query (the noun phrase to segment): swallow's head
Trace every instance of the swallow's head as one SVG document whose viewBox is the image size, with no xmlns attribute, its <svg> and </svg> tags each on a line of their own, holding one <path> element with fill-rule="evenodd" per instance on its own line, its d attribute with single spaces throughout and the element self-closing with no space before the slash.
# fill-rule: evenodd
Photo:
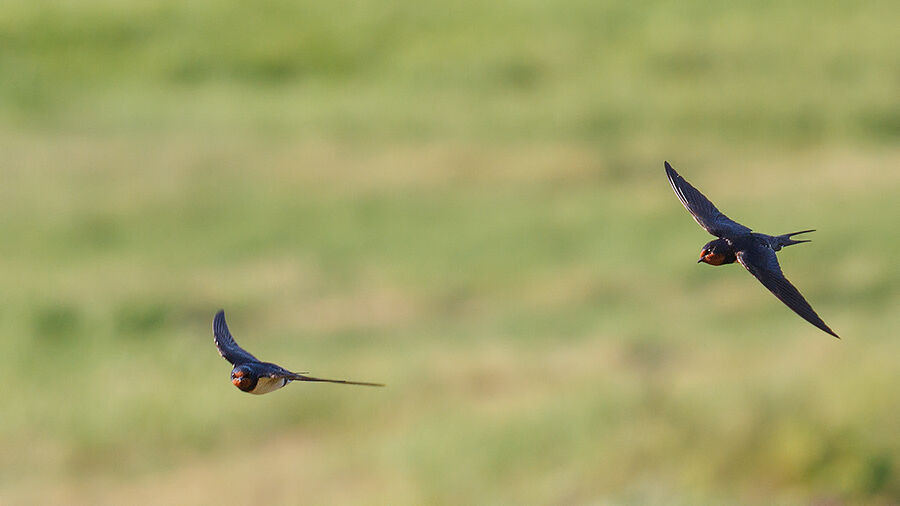
<svg viewBox="0 0 900 506">
<path fill-rule="evenodd" d="M 716 266 L 728 263 L 733 263 L 736 259 L 733 249 L 729 243 L 723 239 L 716 239 L 703 246 L 698 263 L 701 262 Z"/>
<path fill-rule="evenodd" d="M 231 380 L 234 385 L 241 390 L 247 392 L 251 391 L 256 385 L 258 379 L 249 366 L 245 365 L 241 365 L 234 368 L 231 373 Z"/>
</svg>

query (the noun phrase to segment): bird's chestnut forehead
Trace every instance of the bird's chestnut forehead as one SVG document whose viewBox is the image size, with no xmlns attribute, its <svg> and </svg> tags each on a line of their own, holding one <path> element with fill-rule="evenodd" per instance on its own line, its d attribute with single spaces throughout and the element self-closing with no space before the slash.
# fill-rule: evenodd
<svg viewBox="0 0 900 506">
<path fill-rule="evenodd" d="M 244 371 L 241 369 L 234 369 L 232 372 L 232 376 L 236 378 L 240 378 L 244 376 Z"/>
</svg>

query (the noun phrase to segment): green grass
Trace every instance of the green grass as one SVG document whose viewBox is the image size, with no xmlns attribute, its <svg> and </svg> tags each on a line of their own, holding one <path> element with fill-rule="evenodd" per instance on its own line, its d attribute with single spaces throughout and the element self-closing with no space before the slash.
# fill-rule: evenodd
<svg viewBox="0 0 900 506">
<path fill-rule="evenodd" d="M 900 499 L 900 446 L 896 328 L 900 328 L 900 268 L 895 260 L 899 189 L 897 8 L 891 3 L 754 3 L 713 7 L 701 3 L 527 2 L 476 3 L 112 2 L 93 0 L 75 4 L 11 1 L 0 14 L 0 281 L 0 366 L 6 410 L 0 421 L 0 500 L 3 504 L 244 503 L 261 498 L 276 504 L 806 504 L 816 501 L 890 505 Z M 733 218 L 773 234 L 817 227 L 812 243 L 782 251 L 781 266 L 843 340 L 833 340 L 788 311 L 737 265 L 718 269 L 693 263 L 707 237 L 680 206 L 662 174 L 666 158 Z M 224 306 L 238 341 L 262 358 L 324 376 L 387 382 L 383 391 L 302 384 L 259 398 L 238 393 L 211 342 L 211 315 Z"/>
</svg>

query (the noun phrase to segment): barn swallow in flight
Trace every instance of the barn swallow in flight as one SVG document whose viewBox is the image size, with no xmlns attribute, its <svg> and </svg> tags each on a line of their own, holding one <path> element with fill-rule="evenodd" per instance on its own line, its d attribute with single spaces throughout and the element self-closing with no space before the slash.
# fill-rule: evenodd
<svg viewBox="0 0 900 506">
<path fill-rule="evenodd" d="M 275 364 L 261 361 L 239 346 L 233 338 L 227 326 L 224 311 L 220 310 L 215 315 L 213 324 L 214 338 L 216 346 L 219 352 L 226 360 L 234 365 L 231 375 L 231 382 L 242 391 L 254 394 L 265 394 L 283 387 L 292 381 L 326 382 L 333 383 L 370 386 L 385 386 L 382 384 L 318 378 L 289 371 Z"/>
<path fill-rule="evenodd" d="M 711 241 L 703 246 L 698 263 L 702 262 L 716 266 L 738 262 L 742 265 L 782 302 L 807 321 L 832 336 L 840 338 L 818 315 L 797 289 L 784 277 L 775 253 L 783 247 L 808 242 L 810 240 L 793 240 L 792 236 L 814 231 L 808 230 L 775 236 L 754 232 L 749 228 L 730 219 L 722 213 L 699 191 L 690 184 L 673 169 L 669 163 L 665 161 L 665 168 L 668 179 L 678 198 L 700 226 L 718 239 Z"/>
</svg>

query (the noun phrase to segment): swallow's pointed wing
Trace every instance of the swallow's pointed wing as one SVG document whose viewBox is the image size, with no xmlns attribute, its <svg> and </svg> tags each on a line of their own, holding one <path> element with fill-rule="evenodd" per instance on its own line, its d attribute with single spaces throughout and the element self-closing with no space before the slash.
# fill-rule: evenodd
<svg viewBox="0 0 900 506">
<path fill-rule="evenodd" d="M 292 372 L 272 363 L 262 363 L 258 364 L 259 372 L 261 376 L 267 376 L 273 378 L 287 378 L 293 381 L 324 382 L 333 383 L 355 385 L 383 387 L 384 384 L 377 383 L 342 380 L 327 379 L 309 376 L 299 373 Z"/>
<path fill-rule="evenodd" d="M 784 276 L 777 259 L 775 251 L 766 246 L 758 245 L 748 249 L 740 251 L 736 255 L 739 262 L 782 302 L 807 321 L 820 329 L 833 336 L 839 338 L 818 315 L 797 289 Z"/>
<path fill-rule="evenodd" d="M 344 384 L 383 387 L 384 385 L 379 383 L 363 382 L 344 380 L 337 380 L 314 377 L 303 374 L 292 372 L 272 363 L 262 363 L 258 365 L 262 368 L 260 372 L 261 375 L 276 378 L 286 378 L 293 381 L 323 382 Z"/>
<path fill-rule="evenodd" d="M 732 237 L 749 233 L 751 229 L 732 220 L 719 211 L 714 204 L 676 172 L 669 163 L 665 161 L 665 168 L 668 179 L 676 195 L 684 206 L 691 214 L 697 223 L 709 233 L 718 237 Z"/>
<path fill-rule="evenodd" d="M 325 379 L 292 373 L 288 378 L 297 381 L 320 382 L 325 382 L 341 384 L 356 385 L 380 387 L 386 386 L 383 384 L 377 383 L 363 382 L 344 380 Z"/>
<path fill-rule="evenodd" d="M 258 360 L 251 354 L 237 345 L 228 328 L 225 318 L 224 311 L 220 310 L 214 317 L 213 327 L 215 344 L 219 352 L 226 360 L 235 365 L 251 362 L 258 362 Z"/>
</svg>

